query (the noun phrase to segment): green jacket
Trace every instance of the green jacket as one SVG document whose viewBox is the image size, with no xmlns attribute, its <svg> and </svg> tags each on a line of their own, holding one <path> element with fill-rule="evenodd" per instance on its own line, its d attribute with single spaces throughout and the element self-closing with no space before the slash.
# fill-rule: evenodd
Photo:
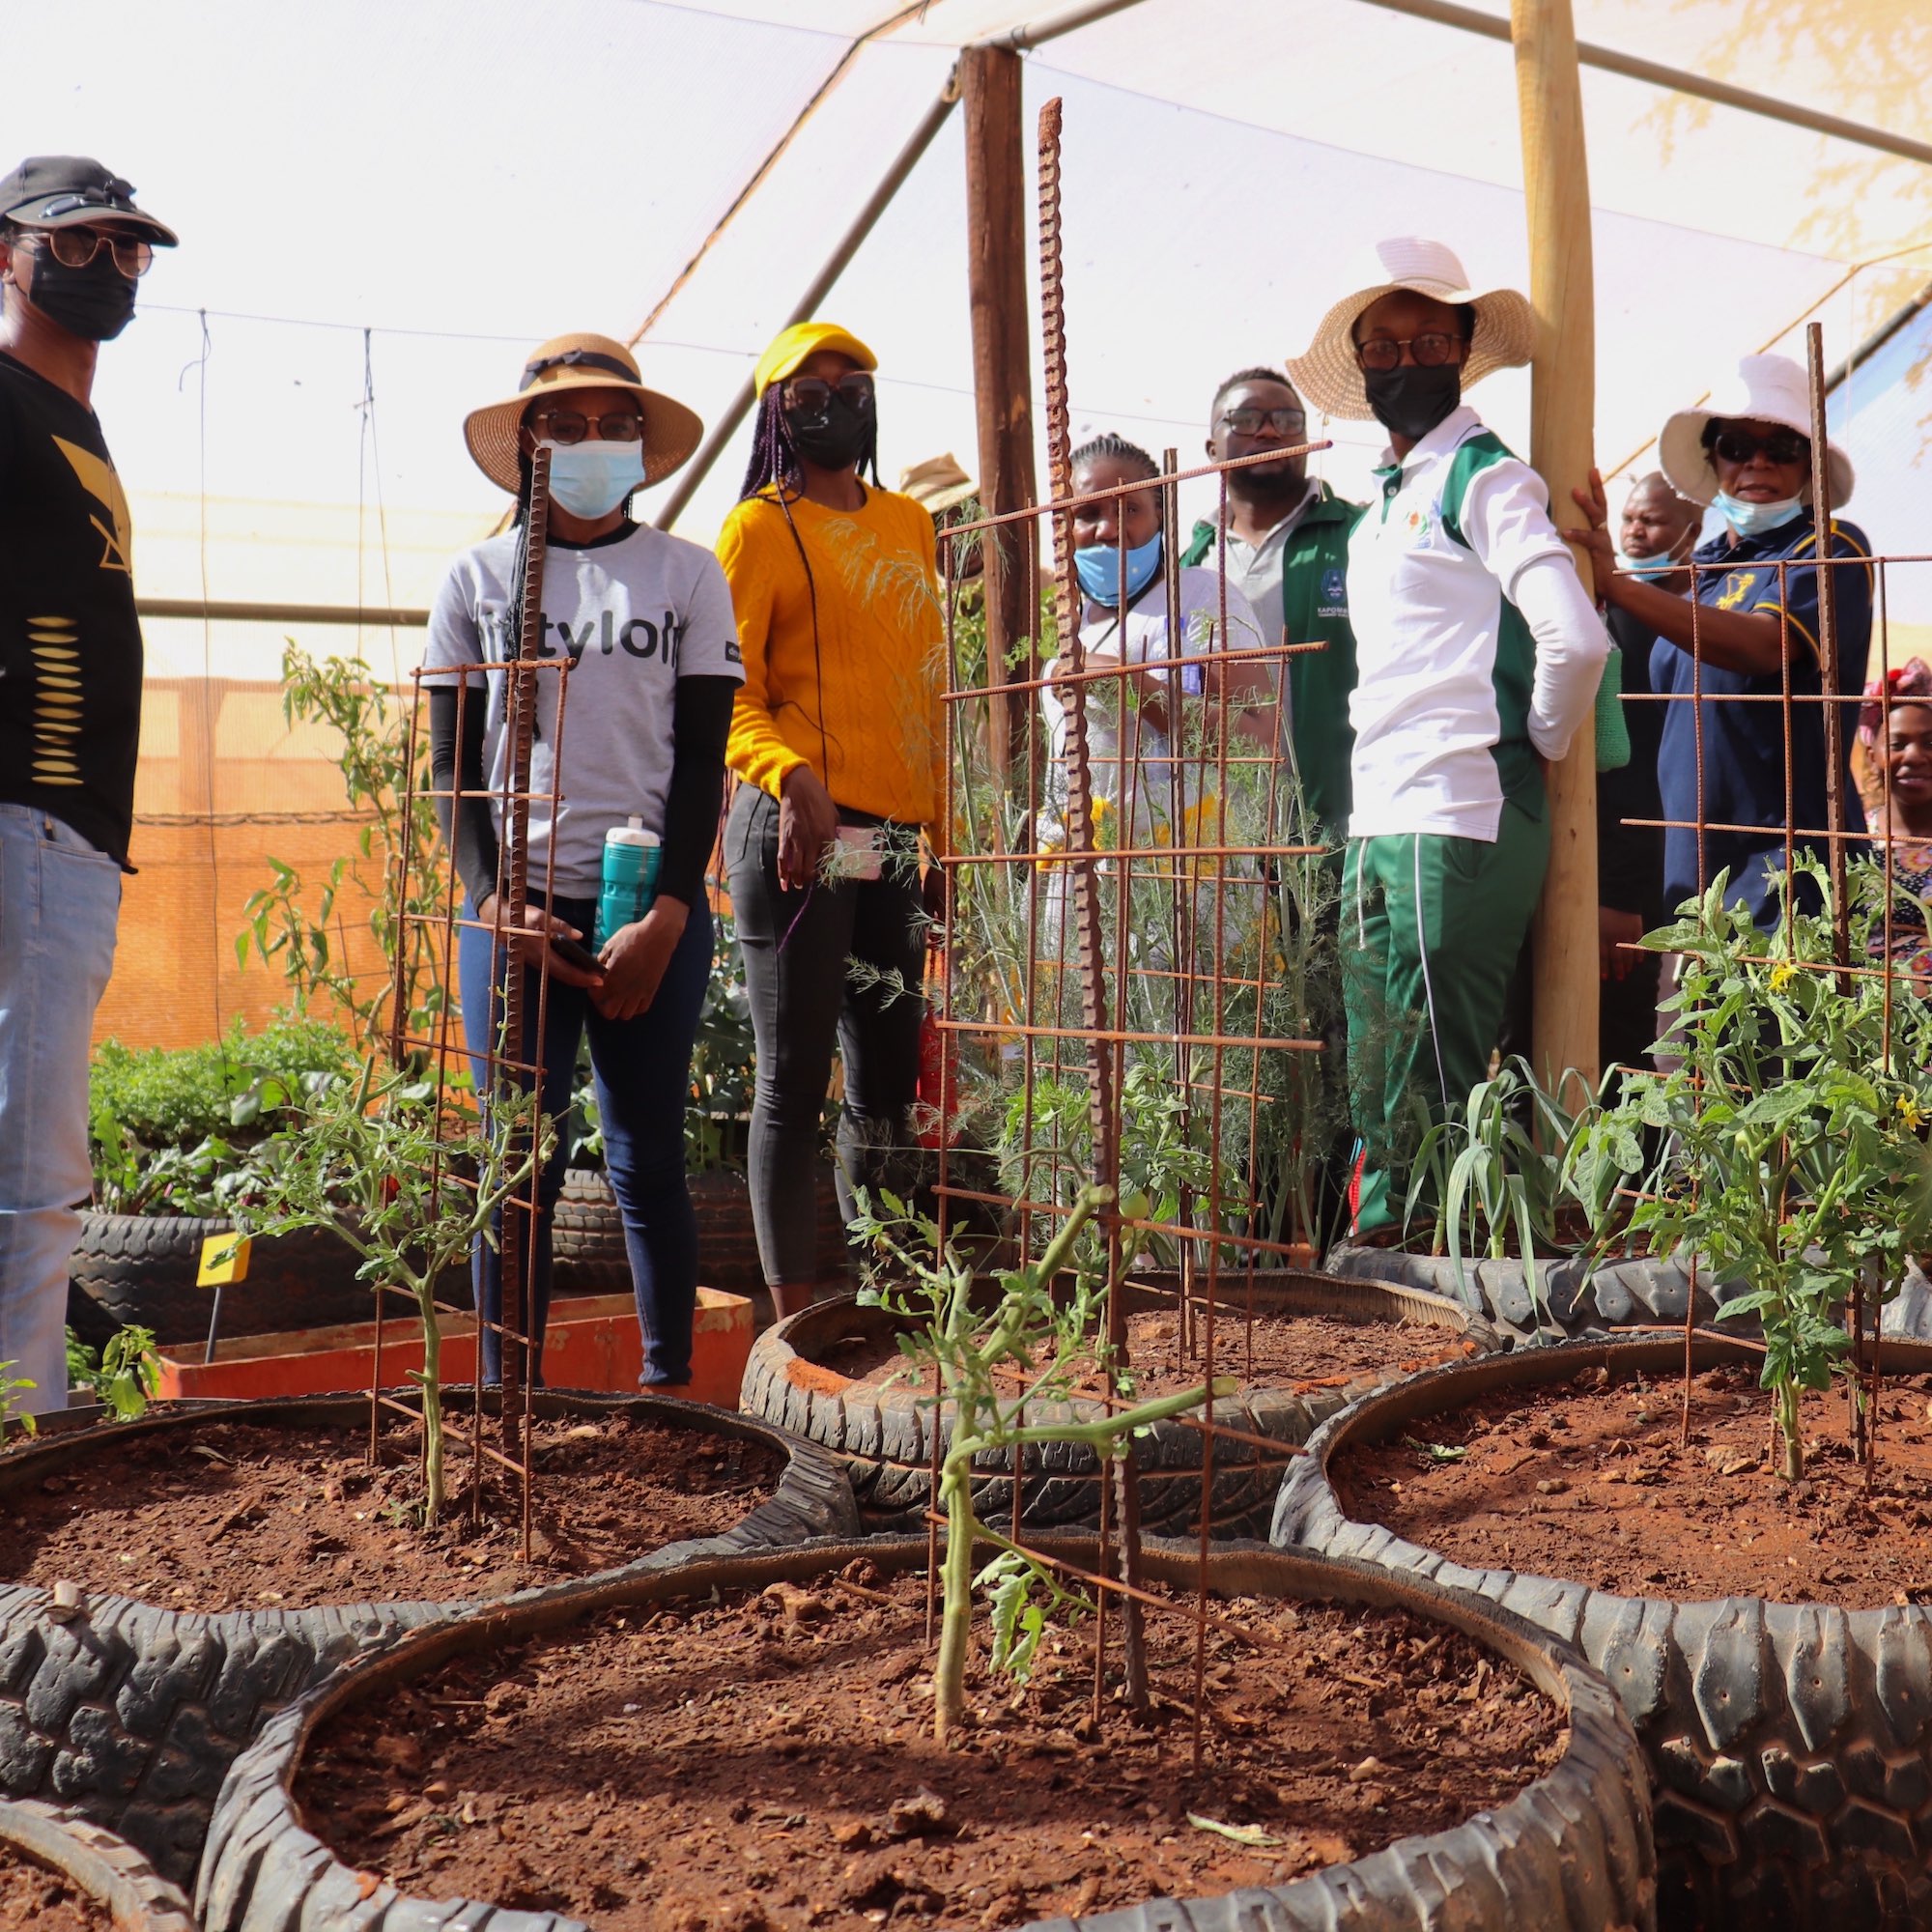
<svg viewBox="0 0 1932 1932">
<path fill-rule="evenodd" d="M 1326 834 L 1339 841 L 1346 834 L 1350 807 L 1353 733 L 1348 710 L 1356 676 L 1356 646 L 1349 616 L 1347 590 L 1348 542 L 1363 507 L 1336 497 L 1324 482 L 1288 539 L 1284 557 L 1282 619 L 1289 643 L 1325 643 L 1325 650 L 1296 653 L 1288 659 L 1293 748 L 1305 801 Z M 1211 522 L 1196 523 L 1183 565 L 1212 564 L 1218 530 Z"/>
</svg>

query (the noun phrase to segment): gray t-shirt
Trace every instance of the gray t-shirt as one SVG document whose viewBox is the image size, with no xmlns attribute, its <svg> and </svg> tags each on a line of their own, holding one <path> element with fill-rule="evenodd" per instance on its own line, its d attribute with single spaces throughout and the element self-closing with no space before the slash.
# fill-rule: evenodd
<svg viewBox="0 0 1932 1932">
<path fill-rule="evenodd" d="M 545 561 L 539 656 L 572 661 L 568 678 L 539 672 L 530 782 L 528 878 L 532 889 L 573 896 L 594 896 L 600 887 L 605 834 L 634 815 L 661 837 L 672 760 L 675 679 L 695 675 L 744 677 L 729 589 L 712 551 L 641 525 L 579 547 L 552 540 Z M 453 563 L 430 615 L 425 669 L 469 669 L 469 702 L 486 704 L 485 767 L 487 785 L 499 792 L 507 781 L 510 753 L 503 664 L 517 539 L 513 530 L 475 545 Z M 557 746 L 563 747 L 553 875 L 548 796 L 558 770 Z M 503 833 L 504 804 L 491 802 L 498 837 Z"/>
</svg>

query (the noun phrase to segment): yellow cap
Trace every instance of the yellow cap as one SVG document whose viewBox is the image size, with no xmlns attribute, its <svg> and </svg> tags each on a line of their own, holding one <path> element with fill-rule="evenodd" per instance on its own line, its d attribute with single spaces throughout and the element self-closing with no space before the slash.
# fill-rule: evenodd
<svg viewBox="0 0 1932 1932">
<path fill-rule="evenodd" d="M 838 325 L 810 320 L 787 327 L 770 344 L 757 362 L 754 372 L 754 393 L 761 398 L 772 384 L 786 378 L 813 354 L 829 350 L 848 356 L 864 371 L 877 370 L 877 357 L 864 342 Z"/>
</svg>

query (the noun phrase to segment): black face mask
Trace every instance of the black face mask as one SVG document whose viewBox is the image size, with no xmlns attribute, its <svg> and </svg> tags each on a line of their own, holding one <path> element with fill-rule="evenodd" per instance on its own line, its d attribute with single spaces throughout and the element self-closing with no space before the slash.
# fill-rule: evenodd
<svg viewBox="0 0 1932 1932">
<path fill-rule="evenodd" d="M 1453 363 L 1435 366 L 1403 365 L 1387 371 L 1365 370 L 1363 377 L 1366 397 L 1376 418 L 1394 434 L 1418 441 L 1458 407 L 1461 389 L 1461 369 Z"/>
<path fill-rule="evenodd" d="M 817 466 L 834 471 L 848 469 L 860 459 L 874 420 L 870 412 L 859 410 L 835 392 L 822 412 L 803 417 L 788 412 L 786 419 L 793 443 L 801 455 Z"/>
<path fill-rule="evenodd" d="M 60 327 L 78 338 L 98 342 L 115 339 L 134 315 L 136 292 L 134 281 L 120 272 L 107 246 L 99 248 L 92 262 L 78 270 L 60 265 L 42 243 L 35 248 L 29 300 Z"/>
</svg>

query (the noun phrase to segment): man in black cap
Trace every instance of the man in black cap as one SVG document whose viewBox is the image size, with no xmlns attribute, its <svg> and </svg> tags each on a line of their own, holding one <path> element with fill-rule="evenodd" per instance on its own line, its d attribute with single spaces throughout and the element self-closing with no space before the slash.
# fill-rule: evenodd
<svg viewBox="0 0 1932 1932">
<path fill-rule="evenodd" d="M 87 157 L 35 156 L 0 180 L 0 1361 L 4 1376 L 32 1383 L 15 1406 L 36 1412 L 66 1406 L 65 1319 L 68 1264 L 92 1181 L 88 1149 L 88 1064 L 92 1020 L 111 968 L 131 822 L 142 687 L 142 645 L 131 584 L 128 503 L 90 401 L 99 343 L 116 338 L 133 315 L 137 279 L 176 235 L 134 204 L 128 185 Z"/>
</svg>

